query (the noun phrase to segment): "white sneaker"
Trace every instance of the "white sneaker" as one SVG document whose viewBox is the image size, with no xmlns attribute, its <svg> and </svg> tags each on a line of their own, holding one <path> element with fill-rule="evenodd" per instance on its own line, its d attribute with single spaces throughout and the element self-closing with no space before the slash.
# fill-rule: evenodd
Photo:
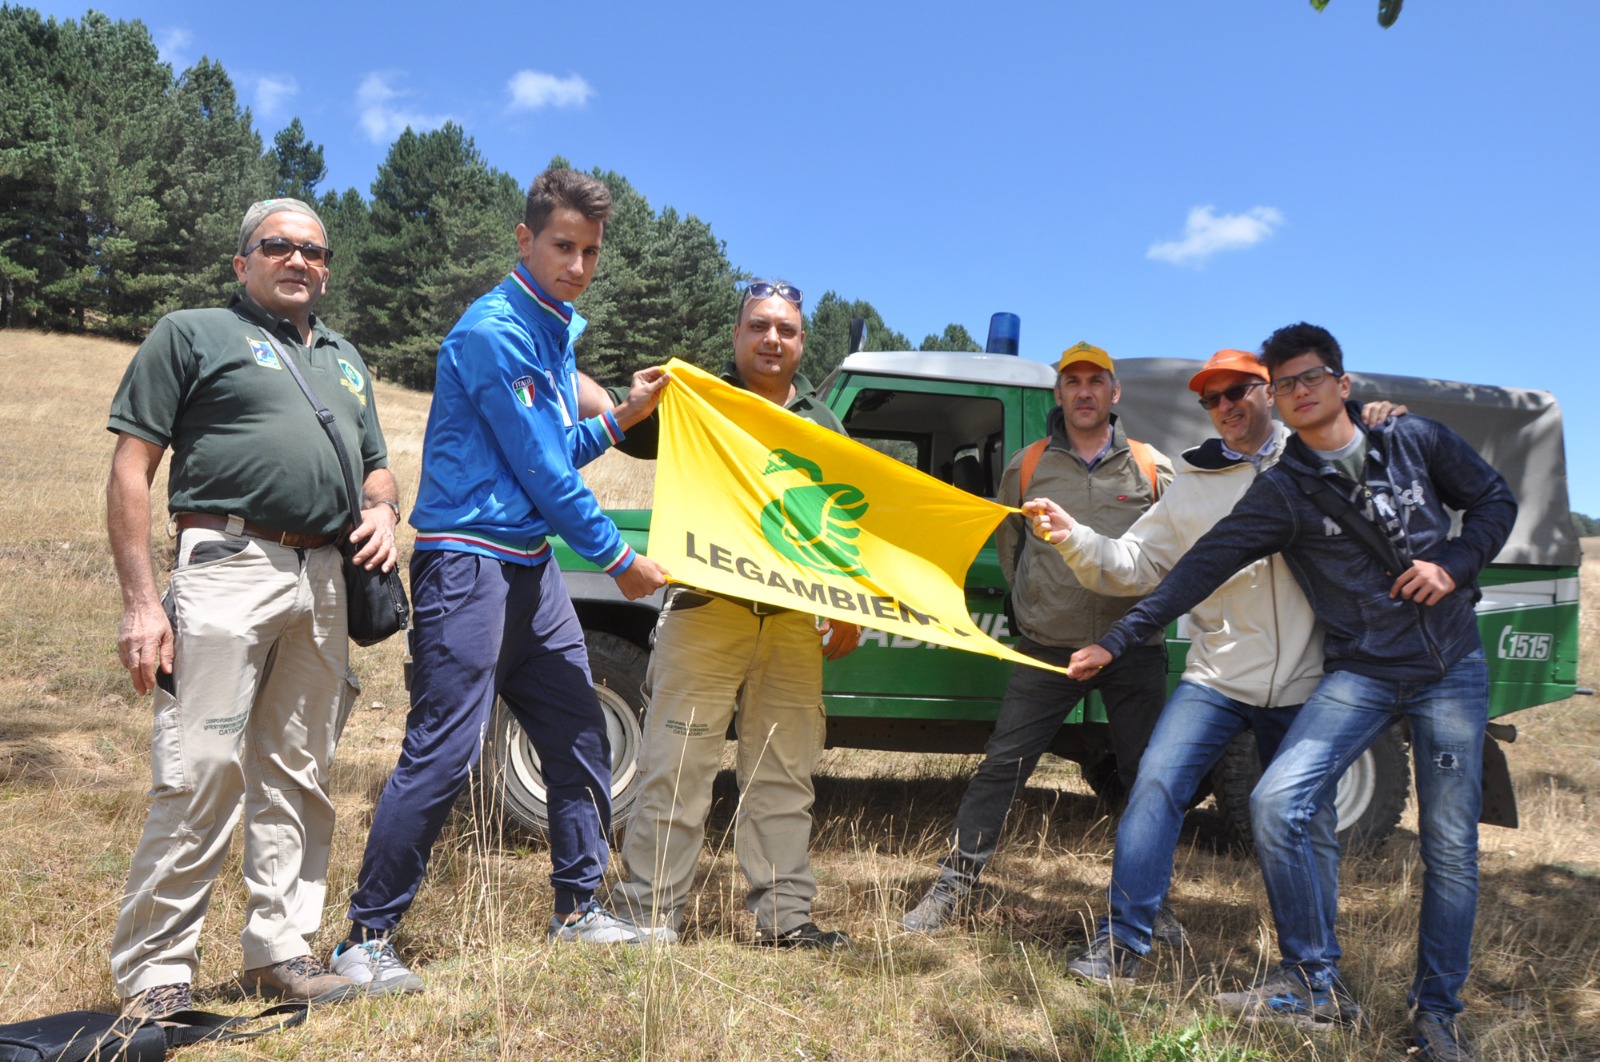
<svg viewBox="0 0 1600 1062">
<path fill-rule="evenodd" d="M 372 995 L 422 992 L 426 983 L 421 977 L 406 967 L 386 938 L 376 938 L 360 944 L 343 941 L 336 947 L 331 957 L 330 970 L 352 980 L 366 993 Z"/>
<path fill-rule="evenodd" d="M 547 934 L 547 940 L 603 944 L 673 944 L 677 942 L 677 933 L 669 927 L 652 927 L 636 925 L 607 911 L 596 902 L 592 900 L 579 909 L 581 917 L 569 924 L 557 916 L 552 917 Z"/>
</svg>

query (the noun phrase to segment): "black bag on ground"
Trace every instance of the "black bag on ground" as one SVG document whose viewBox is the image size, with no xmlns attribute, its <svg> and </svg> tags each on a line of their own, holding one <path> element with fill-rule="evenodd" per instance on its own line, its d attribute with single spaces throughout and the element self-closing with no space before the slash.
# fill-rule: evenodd
<svg viewBox="0 0 1600 1062">
<path fill-rule="evenodd" d="M 164 1058 L 170 1048 L 206 1041 L 231 1041 L 251 1039 L 304 1023 L 309 1009 L 303 1003 L 274 1006 L 254 1017 L 232 1017 L 194 1010 L 180 1011 L 157 1021 L 125 1018 L 109 1013 L 79 1010 L 0 1026 L 0 1062 L 153 1062 Z M 284 1019 L 266 1028 L 246 1031 L 238 1027 L 270 1016 Z"/>
<path fill-rule="evenodd" d="M 349 638 L 363 647 L 376 644 L 407 628 L 410 614 L 409 602 L 397 571 L 368 570 L 353 563 L 352 558 L 359 547 L 345 540 L 340 546 L 347 593 L 347 622 Z M 334 415 L 316 396 L 294 363 L 268 331 L 267 339 L 313 408 L 318 419 L 333 446 L 345 480 L 353 527 L 359 526 L 362 520 L 358 495 L 352 467 L 336 426 Z"/>
</svg>

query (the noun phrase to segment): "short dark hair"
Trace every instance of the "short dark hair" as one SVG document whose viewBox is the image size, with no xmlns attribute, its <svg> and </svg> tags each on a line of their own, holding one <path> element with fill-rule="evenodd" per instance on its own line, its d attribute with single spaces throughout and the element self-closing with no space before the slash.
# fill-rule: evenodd
<svg viewBox="0 0 1600 1062">
<path fill-rule="evenodd" d="M 606 185 L 596 177 L 565 168 L 551 168 L 539 174 L 530 185 L 526 200 L 524 223 L 534 236 L 541 232 L 553 210 L 559 206 L 575 210 L 590 220 L 607 221 L 611 215 L 613 203 L 612 196 Z"/>
<path fill-rule="evenodd" d="M 1326 328 L 1303 322 L 1280 328 L 1271 334 L 1261 345 L 1260 358 L 1271 374 L 1275 374 L 1278 367 L 1293 359 L 1309 353 L 1319 356 L 1327 368 L 1340 375 L 1344 374 L 1342 350 L 1338 342 Z"/>
</svg>

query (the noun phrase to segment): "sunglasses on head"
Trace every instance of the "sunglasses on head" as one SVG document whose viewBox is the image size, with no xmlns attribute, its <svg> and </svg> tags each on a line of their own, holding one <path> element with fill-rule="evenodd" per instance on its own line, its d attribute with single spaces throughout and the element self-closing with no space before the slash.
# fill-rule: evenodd
<svg viewBox="0 0 1600 1062">
<path fill-rule="evenodd" d="M 746 288 L 746 300 L 759 301 L 777 295 L 799 308 L 802 304 L 803 294 L 801 290 L 785 282 L 775 282 L 764 280 L 754 280 Z"/>
<path fill-rule="evenodd" d="M 272 261 L 284 261 L 290 258 L 297 249 L 305 262 L 312 265 L 319 265 L 331 262 L 333 255 L 332 249 L 315 243 L 295 243 L 283 237 L 267 237 L 248 247 L 244 253 L 245 257 L 259 248 L 264 257 Z"/>
<path fill-rule="evenodd" d="M 1235 404 L 1241 401 L 1253 388 L 1266 386 L 1266 381 L 1259 380 L 1246 383 L 1239 383 L 1212 394 L 1202 396 L 1197 400 L 1204 409 L 1211 410 L 1217 408 L 1223 398 Z"/>
</svg>

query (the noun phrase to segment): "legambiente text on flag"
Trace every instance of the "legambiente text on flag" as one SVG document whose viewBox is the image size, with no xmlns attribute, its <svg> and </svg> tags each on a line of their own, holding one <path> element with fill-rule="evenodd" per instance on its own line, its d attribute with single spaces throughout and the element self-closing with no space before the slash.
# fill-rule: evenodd
<svg viewBox="0 0 1600 1062">
<path fill-rule="evenodd" d="M 675 359 L 667 367 L 672 377 L 660 401 L 661 435 L 648 554 L 678 582 L 1034 666 L 1040 663 L 990 638 L 970 619 L 962 586 L 968 566 L 1001 519 L 1017 510 L 974 496 L 798 416 L 761 397 Z"/>
</svg>

